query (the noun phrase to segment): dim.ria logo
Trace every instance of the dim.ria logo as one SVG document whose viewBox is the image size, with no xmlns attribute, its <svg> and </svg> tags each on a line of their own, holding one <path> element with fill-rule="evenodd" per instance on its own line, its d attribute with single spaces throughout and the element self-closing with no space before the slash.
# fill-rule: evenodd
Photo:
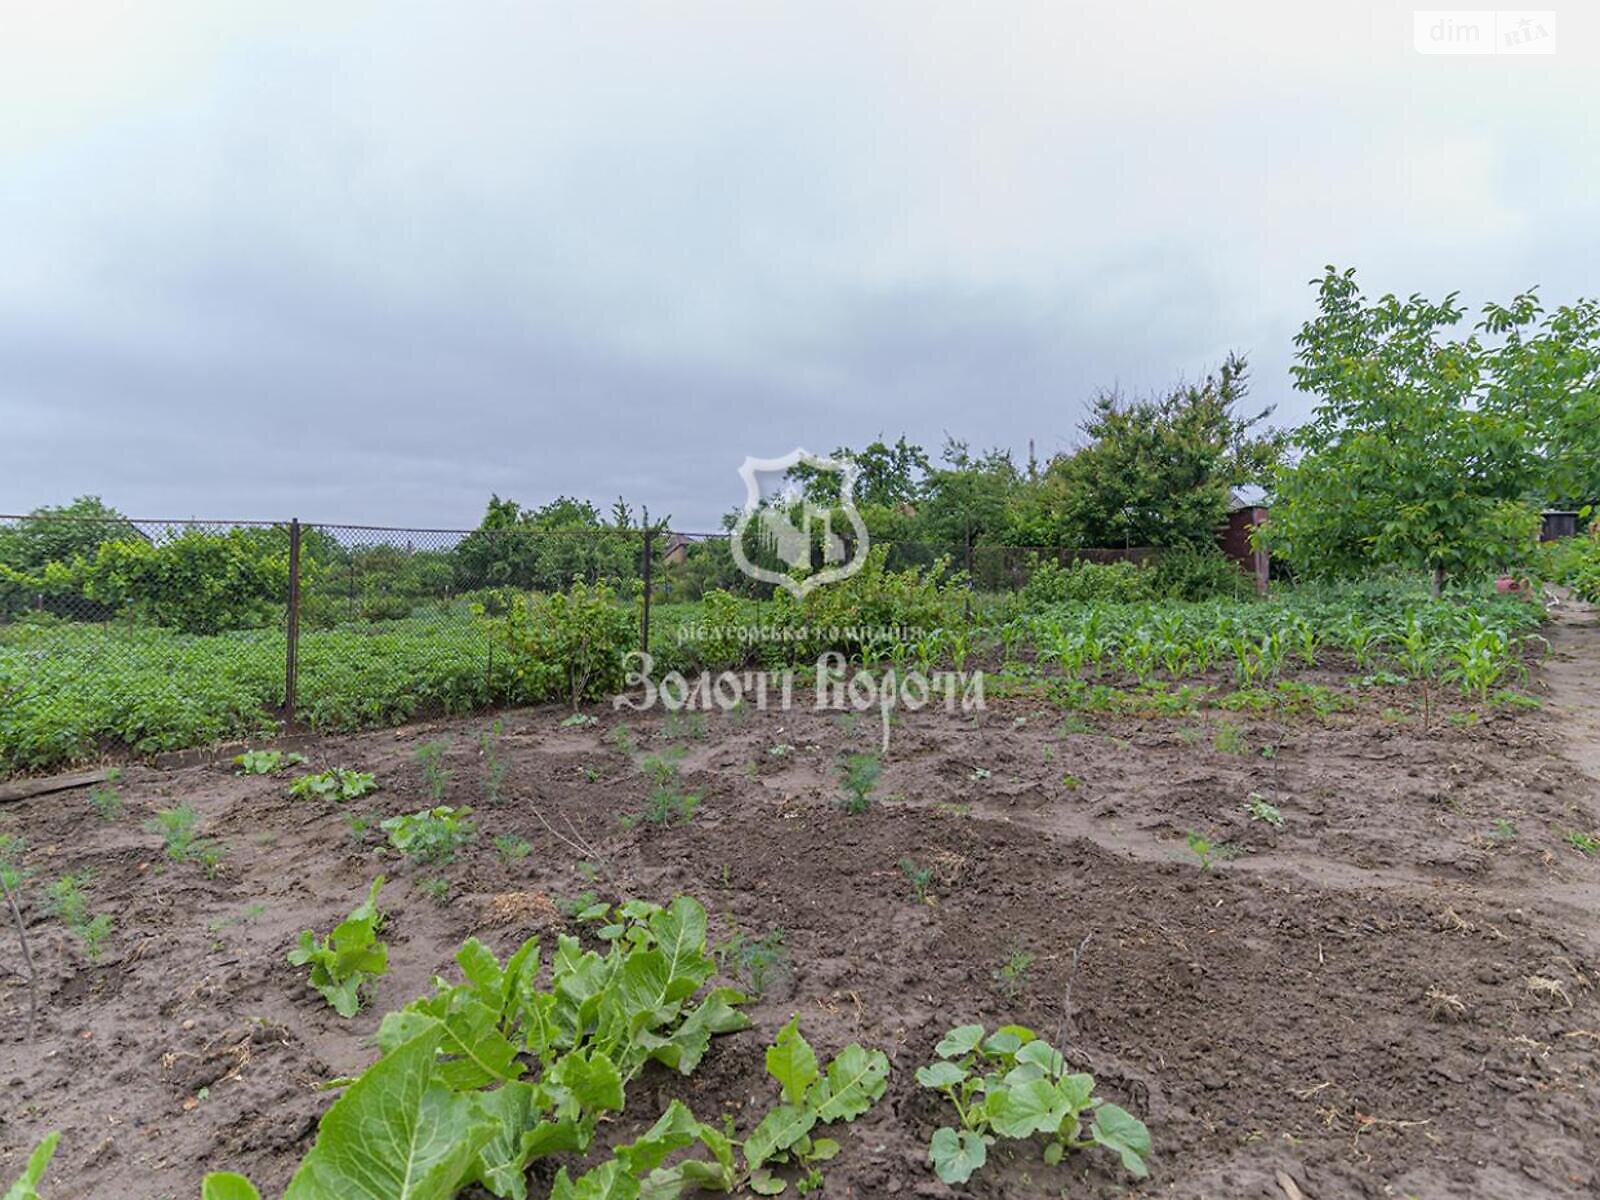
<svg viewBox="0 0 1600 1200">
<path fill-rule="evenodd" d="M 849 577 L 863 566 L 869 546 L 868 533 L 853 501 L 858 468 L 853 462 L 822 457 L 797 448 L 782 457 L 769 459 L 747 457 L 738 471 L 746 486 L 746 501 L 731 536 L 731 553 L 739 569 L 750 578 L 784 587 L 799 599 L 822 585 Z M 788 569 L 770 568 L 751 561 L 749 554 L 750 542 Z M 825 488 L 837 488 L 837 500 L 825 505 L 815 502 Z"/>
</svg>

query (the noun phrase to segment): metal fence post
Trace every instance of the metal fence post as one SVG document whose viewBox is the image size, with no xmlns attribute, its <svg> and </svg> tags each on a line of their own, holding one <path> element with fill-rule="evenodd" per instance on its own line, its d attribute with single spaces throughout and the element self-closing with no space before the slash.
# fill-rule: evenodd
<svg viewBox="0 0 1600 1200">
<path fill-rule="evenodd" d="M 641 619 L 641 651 L 648 655 L 650 640 L 650 616 L 653 570 L 653 546 L 654 530 L 647 526 L 644 532 L 643 557 L 642 561 L 643 589 Z"/>
<path fill-rule="evenodd" d="M 284 720 L 291 725 L 295 719 L 297 693 L 300 604 L 300 573 L 301 527 L 297 518 L 291 520 L 289 528 L 289 547 Z"/>
</svg>

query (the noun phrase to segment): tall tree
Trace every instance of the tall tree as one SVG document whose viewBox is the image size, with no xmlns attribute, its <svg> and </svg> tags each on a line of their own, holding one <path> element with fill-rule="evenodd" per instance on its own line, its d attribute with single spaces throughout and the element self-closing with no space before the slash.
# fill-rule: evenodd
<svg viewBox="0 0 1600 1200">
<path fill-rule="evenodd" d="M 1570 473 L 1565 457 L 1558 469 L 1548 450 L 1573 409 L 1557 397 L 1565 378 L 1586 373 L 1566 352 L 1578 345 L 1562 333 L 1545 339 L 1520 336 L 1538 314 L 1528 294 L 1506 309 L 1488 306 L 1483 323 L 1465 337 L 1450 336 L 1466 312 L 1454 292 L 1436 302 L 1417 295 L 1366 300 L 1352 271 L 1329 268 L 1316 285 L 1320 312 L 1297 336 L 1296 387 L 1320 398 L 1312 418 L 1294 436 L 1300 459 L 1278 473 L 1268 538 L 1278 552 L 1306 574 L 1348 573 L 1383 564 L 1428 569 L 1438 585 L 1448 575 L 1476 573 L 1514 561 L 1528 544 L 1537 519 L 1533 509 L 1555 476 Z M 1486 350 L 1478 334 L 1502 335 L 1502 345 Z M 1586 336 L 1593 342 L 1592 312 Z"/>
<path fill-rule="evenodd" d="M 1014 507 L 1009 537 L 1014 543 L 1050 546 L 1145 546 L 1201 548 L 1213 544 L 1235 486 L 1261 480 L 1281 455 L 1284 435 L 1263 426 L 1271 408 L 1247 416 L 1239 411 L 1249 388 L 1246 359 L 1230 353 L 1217 372 L 1194 384 L 1182 384 L 1163 396 L 1130 400 L 1113 391 L 1098 395 L 1082 431 L 1087 441 L 1080 449 L 1053 459 L 1034 486 L 1023 491 Z"/>
</svg>

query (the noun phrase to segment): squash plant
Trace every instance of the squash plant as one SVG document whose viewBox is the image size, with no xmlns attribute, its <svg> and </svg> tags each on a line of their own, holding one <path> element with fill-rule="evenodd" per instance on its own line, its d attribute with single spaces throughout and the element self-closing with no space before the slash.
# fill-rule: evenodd
<svg viewBox="0 0 1600 1200">
<path fill-rule="evenodd" d="M 987 1149 L 998 1138 L 1025 1139 L 1044 1134 L 1043 1161 L 1052 1165 L 1061 1162 L 1067 1151 L 1100 1146 L 1118 1154 L 1125 1169 L 1137 1178 L 1147 1177 L 1151 1138 L 1144 1124 L 1125 1110 L 1094 1095 L 1095 1081 L 1091 1074 L 1068 1073 L 1063 1055 L 1023 1026 L 1007 1025 L 986 1036 L 983 1025 L 973 1024 L 951 1029 L 935 1048 L 938 1060 L 916 1071 L 919 1085 L 942 1093 L 954 1106 L 960 1126 L 939 1128 L 932 1137 L 928 1154 L 940 1179 L 949 1184 L 964 1183 L 987 1162 Z"/>
</svg>

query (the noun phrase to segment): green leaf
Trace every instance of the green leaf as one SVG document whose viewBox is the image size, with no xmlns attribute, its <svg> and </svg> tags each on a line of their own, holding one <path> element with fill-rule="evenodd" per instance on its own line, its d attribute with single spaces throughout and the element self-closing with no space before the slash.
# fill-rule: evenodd
<svg viewBox="0 0 1600 1200">
<path fill-rule="evenodd" d="M 988 1037 L 983 1043 L 983 1049 L 990 1054 L 998 1056 L 1012 1056 L 1025 1044 L 1018 1033 L 1010 1029 L 1000 1029 Z"/>
<path fill-rule="evenodd" d="M 836 1157 L 840 1150 L 840 1145 L 836 1140 L 825 1137 L 815 1138 L 807 1158 L 817 1162 L 828 1161 Z"/>
<path fill-rule="evenodd" d="M 984 1028 L 980 1025 L 973 1024 L 958 1027 L 950 1030 L 934 1049 L 941 1058 L 953 1058 L 965 1055 L 977 1048 L 984 1036 Z"/>
<path fill-rule="evenodd" d="M 808 1134 L 818 1121 L 818 1113 L 810 1107 L 785 1104 L 771 1110 L 744 1141 L 744 1152 L 747 1163 L 753 1171 L 775 1155 L 783 1153 Z"/>
<path fill-rule="evenodd" d="M 919 1068 L 915 1076 L 918 1083 L 926 1088 L 943 1089 L 955 1086 L 967 1078 L 968 1072 L 957 1064 L 945 1061 L 940 1061 Z"/>
<path fill-rule="evenodd" d="M 1054 1077 L 1060 1074 L 1066 1065 L 1062 1054 L 1041 1040 L 1035 1040 L 1024 1045 L 1016 1054 L 1016 1061 L 1020 1064 L 1031 1064 L 1040 1068 L 1044 1073 Z"/>
<path fill-rule="evenodd" d="M 340 1097 L 321 1120 L 316 1143 L 292 1178 L 283 1200 L 451 1200 L 479 1152 L 497 1133 L 496 1123 L 486 1118 L 476 1102 L 434 1082 L 435 1060 L 444 1032 L 438 1025 L 400 1046 L 373 1065 Z"/>
<path fill-rule="evenodd" d="M 260 1200 L 259 1193 L 250 1181 L 241 1175 L 229 1172 L 209 1173 L 203 1180 L 201 1190 L 201 1200 Z"/>
<path fill-rule="evenodd" d="M 700 1139 L 701 1123 L 681 1101 L 673 1100 L 667 1110 L 647 1132 L 633 1142 L 617 1150 L 616 1154 L 636 1177 L 645 1175 L 655 1170 L 673 1152 Z"/>
<path fill-rule="evenodd" d="M 502 1200 L 527 1200 L 526 1169 L 533 1156 L 529 1150 L 526 1132 L 535 1125 L 542 1106 L 539 1101 L 540 1089 L 531 1084 L 517 1081 L 478 1095 L 479 1104 L 485 1116 L 492 1118 L 496 1124 L 496 1135 L 481 1148 L 472 1169 L 472 1178 Z"/>
<path fill-rule="evenodd" d="M 618 1160 L 611 1160 L 579 1177 L 576 1181 L 569 1181 L 565 1167 L 558 1174 L 550 1195 L 550 1200 L 637 1200 L 642 1186 Z"/>
<path fill-rule="evenodd" d="M 947 1184 L 965 1183 L 975 1171 L 983 1167 L 986 1161 L 987 1151 L 984 1141 L 977 1133 L 969 1130 L 958 1131 L 945 1126 L 935 1132 L 930 1143 L 929 1156 L 940 1179 Z"/>
<path fill-rule="evenodd" d="M 750 1019 L 731 1006 L 745 1001 L 743 994 L 728 988 L 719 988 L 711 991 L 665 1040 L 648 1034 L 640 1035 L 640 1042 L 650 1049 L 650 1056 L 685 1075 L 690 1074 L 703 1058 L 712 1036 L 744 1029 L 750 1026 Z"/>
<path fill-rule="evenodd" d="M 551 1081 L 568 1092 L 585 1112 L 620 1111 L 624 1103 L 623 1082 L 619 1071 L 612 1059 L 602 1051 L 596 1049 L 589 1052 L 575 1051 L 563 1056 L 550 1073 Z"/>
<path fill-rule="evenodd" d="M 56 1151 L 60 1138 L 59 1132 L 52 1132 L 43 1139 L 31 1153 L 23 1174 L 8 1189 L 3 1200 L 38 1200 L 38 1186 Z"/>
<path fill-rule="evenodd" d="M 772 1196 L 781 1194 L 787 1188 L 787 1182 L 764 1169 L 752 1170 L 747 1184 L 752 1191 L 759 1195 Z"/>
<path fill-rule="evenodd" d="M 1091 1136 L 1095 1142 L 1118 1153 L 1125 1168 L 1138 1179 L 1146 1178 L 1149 1172 L 1146 1162 L 1152 1147 L 1149 1131 L 1141 1121 L 1117 1105 L 1107 1103 L 1096 1110 Z"/>
<path fill-rule="evenodd" d="M 796 1105 L 803 1103 L 807 1091 L 820 1076 L 814 1051 L 798 1031 L 799 1017 L 797 1013 L 781 1030 L 774 1044 L 766 1050 L 765 1063 L 768 1073 L 780 1083 L 785 1100 Z"/>
<path fill-rule="evenodd" d="M 1055 1132 L 1069 1114 L 1069 1107 L 1052 1081 L 1039 1077 L 1018 1086 L 992 1092 L 984 1102 L 994 1131 L 1011 1138 L 1027 1138 L 1036 1133 Z"/>
<path fill-rule="evenodd" d="M 840 1052 L 828 1066 L 825 1079 L 818 1085 L 809 1102 L 814 1104 L 819 1121 L 826 1123 L 838 1120 L 853 1120 L 868 1110 L 884 1093 L 889 1069 L 888 1057 L 880 1050 L 867 1051 L 855 1043 Z"/>
</svg>

